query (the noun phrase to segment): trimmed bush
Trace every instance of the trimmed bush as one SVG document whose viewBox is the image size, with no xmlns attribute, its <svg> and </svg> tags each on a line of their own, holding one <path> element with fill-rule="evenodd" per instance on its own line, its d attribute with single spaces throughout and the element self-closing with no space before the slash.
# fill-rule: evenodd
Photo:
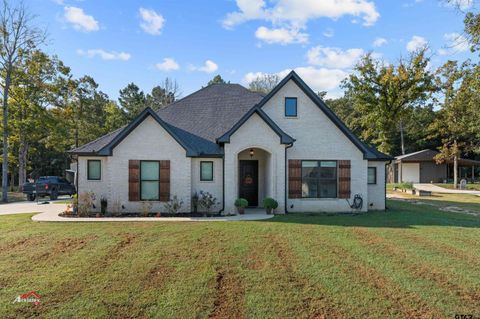
<svg viewBox="0 0 480 319">
<path fill-rule="evenodd" d="M 267 197 L 263 201 L 263 205 L 265 209 L 276 209 L 278 207 L 278 203 L 275 199 Z"/>
<path fill-rule="evenodd" d="M 248 201 L 246 199 L 242 198 L 238 198 L 234 203 L 235 207 L 239 207 L 244 208 L 248 206 Z"/>
</svg>

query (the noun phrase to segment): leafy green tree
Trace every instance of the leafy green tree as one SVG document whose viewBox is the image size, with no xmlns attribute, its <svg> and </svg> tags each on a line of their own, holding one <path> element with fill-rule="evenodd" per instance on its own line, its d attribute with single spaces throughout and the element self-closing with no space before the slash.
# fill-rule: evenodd
<svg viewBox="0 0 480 319">
<path fill-rule="evenodd" d="M 280 79 L 278 75 L 274 74 L 263 74 L 258 76 L 250 82 L 248 86 L 251 91 L 267 94 L 280 82 Z"/>
<path fill-rule="evenodd" d="M 429 127 L 433 137 L 441 139 L 442 145 L 440 148 L 440 153 L 436 158 L 438 162 L 453 161 L 454 169 L 454 186 L 457 187 L 458 181 L 458 160 L 462 154 L 466 154 L 470 152 L 480 152 L 480 129 L 479 120 L 480 112 L 479 108 L 480 102 L 480 65 L 473 65 L 468 61 L 460 65 L 455 61 L 448 61 L 438 71 L 438 80 L 439 84 L 442 89 L 443 101 L 440 105 L 440 109 L 435 120 Z"/>
<path fill-rule="evenodd" d="M 357 116 L 351 123 L 361 128 L 361 135 L 364 140 L 377 146 L 381 151 L 391 154 L 395 151 L 395 139 L 400 133 L 400 148 L 403 155 L 405 153 L 404 134 L 404 124 L 408 116 L 417 108 L 423 107 L 437 89 L 435 83 L 434 76 L 428 69 L 429 58 L 425 56 L 426 48 L 413 54 L 406 60 L 400 59 L 398 65 L 386 64 L 373 58 L 371 54 L 365 55 L 355 67 L 353 73 L 343 81 L 342 86 L 345 90 L 345 95 L 352 104 Z"/>
<path fill-rule="evenodd" d="M 223 84 L 228 83 L 220 76 L 222 75 L 215 75 L 213 79 L 212 79 L 208 82 L 207 86 L 209 86 L 213 84 Z"/>
<path fill-rule="evenodd" d="M 122 109 L 126 115 L 127 121 L 132 121 L 146 106 L 146 98 L 144 92 L 140 90 L 138 86 L 133 83 L 129 83 L 124 89 L 119 90 L 120 95 L 118 99 L 120 105 Z"/>
<path fill-rule="evenodd" d="M 27 10 L 22 1 L 18 2 L 13 7 L 7 0 L 3 0 L 0 10 L 0 24 L 1 28 L 0 37 L 0 71 L 3 100 L 2 111 L 3 146 L 2 169 L 2 202 L 8 202 L 8 171 L 9 167 L 8 160 L 8 138 L 9 134 L 8 130 L 9 106 L 10 99 L 9 98 L 10 88 L 17 80 L 13 77 L 14 71 L 25 55 L 34 50 L 45 40 L 45 33 L 34 25 L 34 17 Z"/>
<path fill-rule="evenodd" d="M 147 105 L 156 111 L 174 102 L 179 96 L 179 87 L 178 83 L 174 80 L 170 79 L 167 77 L 161 84 L 156 86 L 152 89 L 151 93 L 146 95 L 146 101 Z"/>
</svg>

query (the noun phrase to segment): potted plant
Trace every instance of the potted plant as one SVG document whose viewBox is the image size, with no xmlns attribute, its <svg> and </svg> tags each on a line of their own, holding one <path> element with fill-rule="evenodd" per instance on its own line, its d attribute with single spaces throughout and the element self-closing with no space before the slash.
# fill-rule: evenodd
<svg viewBox="0 0 480 319">
<path fill-rule="evenodd" d="M 263 205 L 265 209 L 267 214 L 271 214 L 273 212 L 271 211 L 275 209 L 278 207 L 278 203 L 275 199 L 268 197 L 263 200 Z"/>
<path fill-rule="evenodd" d="M 244 214 L 245 212 L 245 207 L 249 206 L 248 205 L 248 201 L 246 199 L 242 198 L 238 198 L 234 203 L 235 207 L 236 207 L 239 214 Z"/>
</svg>

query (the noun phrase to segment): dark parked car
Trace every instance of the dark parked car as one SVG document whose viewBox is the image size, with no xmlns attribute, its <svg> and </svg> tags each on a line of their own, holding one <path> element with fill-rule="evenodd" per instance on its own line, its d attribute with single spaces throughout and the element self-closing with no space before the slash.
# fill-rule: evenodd
<svg viewBox="0 0 480 319">
<path fill-rule="evenodd" d="M 34 201 L 37 196 L 49 196 L 51 200 L 57 199 L 59 195 L 74 195 L 76 192 L 75 186 L 73 185 L 63 177 L 53 176 L 42 176 L 37 179 L 34 183 L 28 183 L 23 184 L 22 188 L 22 192 L 27 195 L 28 200 Z"/>
</svg>

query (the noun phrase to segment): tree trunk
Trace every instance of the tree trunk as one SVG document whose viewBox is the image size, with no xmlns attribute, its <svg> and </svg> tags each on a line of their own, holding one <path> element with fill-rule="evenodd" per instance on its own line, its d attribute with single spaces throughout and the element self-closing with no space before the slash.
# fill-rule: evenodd
<svg viewBox="0 0 480 319">
<path fill-rule="evenodd" d="M 21 187 L 26 181 L 26 168 L 27 164 L 28 146 L 25 142 L 26 141 L 22 140 L 19 147 L 19 154 L 18 158 L 19 164 L 18 179 L 19 177 L 19 186 Z"/>
<path fill-rule="evenodd" d="M 11 80 L 12 66 L 8 66 L 6 74 L 3 98 L 3 151 L 2 174 L 2 201 L 6 203 L 8 200 L 8 97 Z"/>
<path fill-rule="evenodd" d="M 457 189 L 458 187 L 458 160 L 459 154 L 458 150 L 457 141 L 455 141 L 454 144 L 454 163 L 453 168 L 454 172 L 454 188 Z"/>
<path fill-rule="evenodd" d="M 401 119 L 400 121 L 400 129 L 401 145 L 401 151 L 402 155 L 405 155 L 404 138 L 404 134 L 403 123 Z"/>
</svg>

